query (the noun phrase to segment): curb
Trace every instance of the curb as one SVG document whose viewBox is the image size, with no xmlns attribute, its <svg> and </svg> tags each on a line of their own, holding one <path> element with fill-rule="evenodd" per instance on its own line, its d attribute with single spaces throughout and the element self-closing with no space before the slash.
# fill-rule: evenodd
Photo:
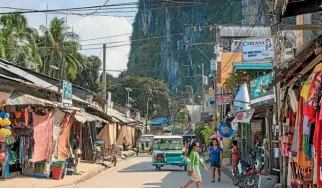
<svg viewBox="0 0 322 189">
<path fill-rule="evenodd" d="M 99 168 L 93 171 L 92 171 L 78 179 L 70 183 L 66 184 L 59 185 L 49 188 L 57 188 L 66 186 L 75 185 L 76 185 L 90 179 L 103 172 L 113 167 L 112 164 L 112 162 L 108 163 L 110 164 L 100 164 L 103 166 Z M 131 155 L 127 157 L 123 159 L 123 158 L 118 159 L 117 162 L 119 163 L 132 157 L 134 155 Z"/>
</svg>

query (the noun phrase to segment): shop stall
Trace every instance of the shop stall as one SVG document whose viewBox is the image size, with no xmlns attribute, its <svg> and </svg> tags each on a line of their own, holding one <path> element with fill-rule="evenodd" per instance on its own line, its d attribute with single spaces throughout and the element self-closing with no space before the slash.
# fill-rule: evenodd
<svg viewBox="0 0 322 189">
<path fill-rule="evenodd" d="M 322 157 L 321 149 L 322 133 L 320 129 L 322 121 L 321 104 L 322 106 L 321 92 L 322 86 L 322 53 L 321 55 L 322 35 L 309 43 L 298 53 L 293 58 L 286 62 L 290 67 L 283 73 L 276 73 L 276 82 L 281 82 L 281 99 L 282 103 L 281 108 L 280 123 L 282 127 L 282 135 L 280 139 L 281 153 L 283 157 L 284 178 L 288 180 L 288 185 L 294 185 L 298 187 L 322 187 L 321 163 Z"/>
</svg>

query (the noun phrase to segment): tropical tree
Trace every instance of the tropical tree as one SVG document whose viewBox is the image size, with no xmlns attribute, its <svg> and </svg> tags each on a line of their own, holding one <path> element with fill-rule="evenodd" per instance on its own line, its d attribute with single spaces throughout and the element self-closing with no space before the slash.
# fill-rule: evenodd
<svg viewBox="0 0 322 189">
<path fill-rule="evenodd" d="M 59 71 L 53 76 L 61 79 L 68 79 L 75 80 L 76 78 L 77 72 L 81 71 L 83 67 L 82 63 L 83 61 L 83 57 L 78 51 L 80 47 L 79 40 L 79 36 L 75 33 L 70 31 L 70 27 L 66 25 L 65 19 L 63 18 L 60 19 L 56 17 L 51 20 L 48 29 L 44 26 L 40 26 L 40 30 L 45 34 L 41 39 L 41 44 L 43 50 L 42 53 L 44 57 L 44 62 L 43 73 L 50 75 L 53 70 L 53 66 L 59 67 Z"/>
<path fill-rule="evenodd" d="M 160 117 L 167 116 L 174 116 L 178 111 L 180 107 L 177 106 L 176 102 L 173 97 L 172 93 L 169 89 L 166 84 L 161 81 L 146 77 L 141 77 L 133 75 L 124 75 L 117 83 L 109 84 L 108 87 L 112 94 L 112 100 L 116 103 L 125 105 L 128 93 L 125 88 L 129 88 L 132 90 L 129 94 L 132 99 L 131 105 L 141 111 L 145 114 L 147 111 L 147 104 L 149 104 L 148 108 L 149 112 L 149 118 L 156 116 Z"/>
<path fill-rule="evenodd" d="M 38 70 L 42 65 L 42 61 L 40 56 L 38 52 L 38 46 L 36 42 L 38 38 L 38 34 L 37 30 L 28 26 L 27 20 L 25 16 L 21 14 L 11 14 L 5 15 L 0 17 L 0 25 L 3 27 L 0 31 L 0 58 L 5 59 L 16 64 L 35 70 Z"/>
<path fill-rule="evenodd" d="M 82 72 L 78 72 L 77 76 L 76 74 L 76 80 L 74 81 L 74 85 L 75 84 L 98 93 L 100 92 L 100 87 L 99 83 L 100 75 L 100 70 L 102 63 L 102 62 L 99 57 L 95 56 L 90 56 L 88 57 L 84 56 L 84 63 Z"/>
</svg>

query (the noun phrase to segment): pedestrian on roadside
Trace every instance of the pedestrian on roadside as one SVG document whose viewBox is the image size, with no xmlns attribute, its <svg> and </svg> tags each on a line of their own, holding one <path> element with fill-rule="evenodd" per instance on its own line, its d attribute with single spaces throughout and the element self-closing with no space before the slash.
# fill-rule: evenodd
<svg viewBox="0 0 322 189">
<path fill-rule="evenodd" d="M 190 186 L 190 185 L 194 183 L 196 184 L 196 188 L 200 188 L 200 183 L 202 180 L 200 171 L 199 166 L 202 166 L 206 172 L 208 169 L 205 165 L 200 157 L 198 151 L 199 153 L 200 146 L 198 142 L 195 141 L 190 145 L 188 154 L 189 154 L 190 167 L 189 168 L 188 175 L 191 176 L 190 180 L 182 187 L 180 188 L 186 188 Z"/>
<path fill-rule="evenodd" d="M 117 150 L 118 150 L 116 145 L 114 144 L 112 144 L 111 155 L 112 153 L 112 163 L 114 163 L 114 168 L 116 166 L 117 162 Z"/>
<path fill-rule="evenodd" d="M 238 161 L 239 158 L 238 153 L 238 149 L 237 142 L 238 141 L 234 140 L 232 142 L 232 150 L 231 148 L 232 152 L 232 166 L 234 171 L 238 170 L 237 169 Z"/>
<path fill-rule="evenodd" d="M 212 171 L 212 181 L 210 182 L 215 182 L 215 176 L 216 168 L 218 171 L 218 182 L 220 182 L 221 172 L 221 167 L 223 152 L 222 148 L 220 146 L 218 139 L 214 138 L 216 139 L 213 139 L 213 146 L 210 147 L 208 152 L 209 158 L 210 156 L 210 160 Z"/>
</svg>

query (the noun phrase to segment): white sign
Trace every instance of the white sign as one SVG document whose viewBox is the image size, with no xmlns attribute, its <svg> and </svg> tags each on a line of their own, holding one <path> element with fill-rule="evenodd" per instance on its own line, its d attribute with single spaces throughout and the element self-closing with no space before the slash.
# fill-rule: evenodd
<svg viewBox="0 0 322 189">
<path fill-rule="evenodd" d="M 232 122 L 239 123 L 247 123 L 249 124 L 253 115 L 254 111 L 254 109 L 252 109 L 249 111 L 241 112 L 237 113 L 237 114 Z"/>
<path fill-rule="evenodd" d="M 208 85 L 208 77 L 207 76 L 203 76 L 203 85 Z"/>
<path fill-rule="evenodd" d="M 211 67 L 211 71 L 217 71 L 217 61 L 216 60 L 212 60 L 210 61 Z"/>
<path fill-rule="evenodd" d="M 214 54 L 218 54 L 220 51 L 220 46 L 219 45 L 215 45 L 214 48 Z"/>
<path fill-rule="evenodd" d="M 247 39 L 242 41 L 243 57 L 243 61 L 254 61 L 269 60 L 273 60 L 274 58 L 275 53 L 274 48 L 274 38 L 272 37 L 267 37 L 267 38 Z"/>
</svg>

